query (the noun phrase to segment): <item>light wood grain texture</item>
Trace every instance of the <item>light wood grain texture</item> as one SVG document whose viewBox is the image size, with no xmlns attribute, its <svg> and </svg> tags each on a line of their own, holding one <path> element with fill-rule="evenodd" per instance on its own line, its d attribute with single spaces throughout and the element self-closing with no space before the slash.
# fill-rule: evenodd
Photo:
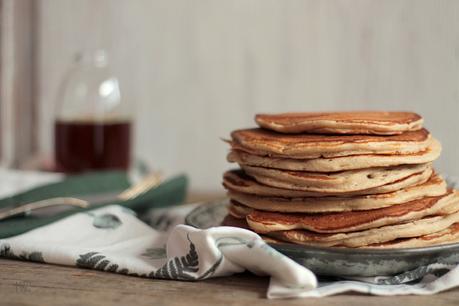
<svg viewBox="0 0 459 306">
<path fill-rule="evenodd" d="M 120 77 L 124 99 L 136 104 L 137 121 L 136 151 L 139 156 L 167 172 L 185 171 L 191 175 L 193 190 L 215 190 L 220 188 L 221 174 L 229 166 L 225 159 L 227 147 L 219 138 L 227 136 L 232 129 L 254 125 L 253 118 L 255 112 L 306 111 L 366 109 L 414 110 L 425 116 L 427 127 L 443 142 L 444 150 L 438 165 L 440 170 L 459 176 L 459 165 L 457 159 L 459 119 L 459 0 L 402 0 L 398 1 L 360 0 L 323 1 L 319 0 L 232 0 L 224 1 L 148 0 L 126 1 L 98 0 L 39 0 L 39 73 L 38 82 L 41 120 L 40 135 L 42 152 L 52 152 L 51 125 L 57 87 L 69 65 L 73 54 L 83 49 L 102 47 L 109 51 L 114 68 Z"/>
<path fill-rule="evenodd" d="M 203 202 L 216 201 L 221 199 L 225 199 L 226 193 L 222 190 L 223 191 L 215 192 L 193 192 L 193 191 L 188 193 L 186 199 L 185 203 L 192 203 Z"/>
<path fill-rule="evenodd" d="M 265 297 L 269 279 L 246 274 L 197 282 L 184 282 L 137 278 L 102 272 L 41 264 L 6 260 L 2 259 L 0 263 L 0 296 L 2 305 L 95 305 L 99 306 L 112 305 L 258 305 L 304 305 L 313 304 L 317 306 L 342 305 L 366 306 L 381 305 L 393 305 L 416 306 L 429 305 L 456 306 L 459 301 L 459 288 L 432 296 L 377 297 L 358 294 L 347 294 L 318 299 L 268 300 Z"/>
</svg>

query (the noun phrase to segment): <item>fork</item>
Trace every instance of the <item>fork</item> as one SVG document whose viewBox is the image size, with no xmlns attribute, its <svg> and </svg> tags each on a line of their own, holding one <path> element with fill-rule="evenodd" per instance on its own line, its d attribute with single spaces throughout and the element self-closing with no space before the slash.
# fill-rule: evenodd
<svg viewBox="0 0 459 306">
<path fill-rule="evenodd" d="M 101 201 L 94 201 L 86 200 L 74 197 L 56 197 L 24 204 L 17 206 L 11 206 L 0 209 L 0 220 L 23 214 L 28 214 L 36 210 L 56 206 L 70 206 L 82 208 L 86 208 L 90 206 L 94 206 L 118 200 L 126 201 L 127 200 L 132 199 L 158 186 L 162 181 L 162 175 L 158 172 L 153 172 L 144 178 L 138 183 L 123 191 L 113 197 L 106 198 Z"/>
</svg>

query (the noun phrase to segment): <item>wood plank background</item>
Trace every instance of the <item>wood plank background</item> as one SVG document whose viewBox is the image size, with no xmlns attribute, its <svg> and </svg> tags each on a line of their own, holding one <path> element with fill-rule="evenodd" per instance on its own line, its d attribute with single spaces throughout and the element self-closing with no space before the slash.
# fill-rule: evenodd
<svg viewBox="0 0 459 306">
<path fill-rule="evenodd" d="M 154 166 L 170 173 L 183 171 L 191 175 L 193 190 L 216 190 L 220 188 L 221 173 L 230 166 L 224 161 L 227 148 L 220 138 L 225 137 L 233 129 L 252 125 L 255 112 L 342 110 L 363 109 L 414 110 L 425 116 L 427 127 L 443 142 L 444 150 L 438 165 L 440 170 L 459 176 L 459 139 L 459 1 L 399 0 L 338 0 L 334 1 L 304 0 L 194 0 L 79 1 L 65 0 L 40 0 L 37 5 L 37 81 L 40 127 L 40 151 L 49 154 L 52 150 L 51 128 L 57 89 L 76 52 L 87 49 L 106 48 L 110 54 L 114 70 L 120 76 L 123 96 L 127 102 L 135 104 L 137 117 L 136 154 Z"/>
</svg>

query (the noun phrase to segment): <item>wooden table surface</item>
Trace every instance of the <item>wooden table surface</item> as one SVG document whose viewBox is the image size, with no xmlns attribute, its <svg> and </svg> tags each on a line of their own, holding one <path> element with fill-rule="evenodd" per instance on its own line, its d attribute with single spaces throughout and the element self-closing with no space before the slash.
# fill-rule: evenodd
<svg viewBox="0 0 459 306">
<path fill-rule="evenodd" d="M 359 294 L 345 294 L 318 299 L 267 300 L 265 296 L 269 278 L 253 276 L 247 273 L 234 276 L 197 282 L 185 282 L 165 280 L 146 279 L 103 272 L 51 265 L 0 259 L 0 305 L 45 305 L 49 306 L 74 305 L 150 305 L 251 305 L 251 306 L 268 304 L 277 305 L 312 305 L 316 306 L 335 305 L 351 305 L 355 306 L 390 305 L 410 306 L 459 305 L 459 289 L 452 290 L 432 296 L 418 296 L 378 297 Z"/>
</svg>

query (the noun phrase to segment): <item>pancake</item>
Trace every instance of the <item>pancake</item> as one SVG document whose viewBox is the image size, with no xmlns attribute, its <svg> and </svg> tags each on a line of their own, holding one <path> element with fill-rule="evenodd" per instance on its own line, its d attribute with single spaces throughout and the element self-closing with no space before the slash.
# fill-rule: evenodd
<svg viewBox="0 0 459 306">
<path fill-rule="evenodd" d="M 298 229 L 306 230 L 321 233 L 342 233 L 353 232 L 416 220 L 429 216 L 440 214 L 444 214 L 443 210 L 449 206 L 453 205 L 457 206 L 459 199 L 459 195 L 451 191 L 447 194 L 442 196 L 432 197 L 426 197 L 401 204 L 388 207 L 364 211 L 356 211 L 333 213 L 320 214 L 286 213 L 270 212 L 252 209 L 246 217 L 246 220 L 252 230 L 258 233 L 267 233 L 275 231 L 282 231 Z"/>
<path fill-rule="evenodd" d="M 272 187 L 259 183 L 255 180 L 240 170 L 233 170 L 225 172 L 223 178 L 223 185 L 227 190 L 250 194 L 264 196 L 285 197 L 289 198 L 298 197 L 306 197 L 347 196 L 381 194 L 395 191 L 427 182 L 433 173 L 431 167 L 422 172 L 414 174 L 403 179 L 390 184 L 385 185 L 365 190 L 353 192 L 327 193 L 329 192 L 316 192 L 296 190 L 292 190 L 281 188 Z"/>
<path fill-rule="evenodd" d="M 245 220 L 248 215 L 253 212 L 253 209 L 249 207 L 243 205 L 235 201 L 231 201 L 229 206 L 228 209 L 228 214 L 237 219 L 243 219 Z"/>
<path fill-rule="evenodd" d="M 459 243 L 459 223 L 455 223 L 445 229 L 431 234 L 429 234 L 417 237 L 396 239 L 395 240 L 382 243 L 372 244 L 359 247 L 362 248 L 382 249 L 393 248 L 410 248 L 425 247 L 429 246 L 453 243 Z M 230 226 L 249 229 L 247 222 L 243 219 L 237 219 L 228 214 L 222 223 L 222 226 Z M 274 244 L 285 243 L 284 241 L 261 234 L 259 234 L 266 243 Z"/>
<path fill-rule="evenodd" d="M 256 115 L 255 120 L 260 127 L 284 133 L 308 133 L 331 134 L 364 134 L 391 135 L 400 134 L 407 131 L 414 131 L 422 128 L 423 120 L 418 114 L 410 112 L 374 112 L 331 112 L 313 113 L 315 112 L 297 113 L 269 114 L 260 114 Z"/>
<path fill-rule="evenodd" d="M 255 166 L 269 168 L 297 171 L 324 172 L 336 172 L 346 170 L 364 169 L 367 168 L 395 166 L 405 164 L 418 164 L 431 162 L 437 159 L 441 152 L 441 145 L 436 139 L 432 139 L 431 143 L 426 150 L 420 152 L 409 154 L 391 155 L 377 154 L 367 155 L 356 155 L 327 158 L 304 159 L 276 158 L 265 156 L 254 155 L 240 150 L 233 150 L 228 154 L 227 159 L 230 162 L 235 162 L 241 165 Z"/>
<path fill-rule="evenodd" d="M 438 174 L 433 174 L 429 180 L 423 184 L 413 186 L 389 193 L 370 195 L 364 195 L 349 197 L 305 197 L 294 198 L 276 197 L 265 197 L 229 190 L 228 197 L 250 208 L 267 211 L 291 213 L 314 213 L 337 212 L 367 210 L 381 208 L 404 203 L 425 197 L 430 197 L 444 195 L 447 191 L 446 183 Z"/>
<path fill-rule="evenodd" d="M 368 154 L 410 154 L 425 151 L 431 143 L 431 137 L 429 132 L 425 129 L 407 132 L 399 135 L 385 136 L 363 135 L 314 135 L 310 134 L 288 135 L 261 129 L 245 129 L 231 132 L 232 141 L 230 143 L 233 149 L 241 150 L 255 155 L 299 159 L 307 159 L 325 157 L 333 157 Z"/>
<path fill-rule="evenodd" d="M 456 212 L 443 216 L 436 216 L 428 217 L 418 220 L 401 224 L 382 226 L 384 227 L 370 229 L 357 232 L 332 234 L 316 233 L 304 230 L 291 230 L 287 231 L 271 232 L 265 235 L 287 242 L 305 245 L 331 247 L 331 246 L 348 247 L 362 247 L 397 240 L 395 239 L 418 237 L 435 233 L 442 231 L 459 222 L 459 212 L 457 212 L 458 206 L 456 202 Z"/>
<path fill-rule="evenodd" d="M 245 220 L 246 219 L 240 219 L 236 218 L 229 214 L 224 218 L 224 219 L 221 224 L 221 226 L 229 226 L 241 228 L 245 229 L 250 230 Z M 282 241 L 274 238 L 263 235 L 258 235 L 267 243 L 271 243 L 269 244 L 278 243 L 286 243 Z"/>
<path fill-rule="evenodd" d="M 456 223 L 443 230 L 430 234 L 418 237 L 412 238 L 398 239 L 384 243 L 376 244 L 365 246 L 365 248 L 412 248 L 423 247 L 442 244 L 455 243 L 459 242 L 459 223 Z"/>
<path fill-rule="evenodd" d="M 296 190 L 319 192 L 338 193 L 359 191 L 378 187 L 398 181 L 417 173 L 421 173 L 427 169 L 431 168 L 431 163 L 416 165 L 406 165 L 382 168 L 373 168 L 338 172 L 329 174 L 325 173 L 279 170 L 260 167 L 246 166 L 240 166 L 245 172 L 259 182 L 266 185 L 274 187 Z"/>
<path fill-rule="evenodd" d="M 221 226 L 230 226 L 242 228 L 246 229 L 250 229 L 249 228 L 245 220 L 245 219 L 236 218 L 234 217 L 230 214 L 228 214 L 224 219 L 221 224 Z"/>
</svg>

